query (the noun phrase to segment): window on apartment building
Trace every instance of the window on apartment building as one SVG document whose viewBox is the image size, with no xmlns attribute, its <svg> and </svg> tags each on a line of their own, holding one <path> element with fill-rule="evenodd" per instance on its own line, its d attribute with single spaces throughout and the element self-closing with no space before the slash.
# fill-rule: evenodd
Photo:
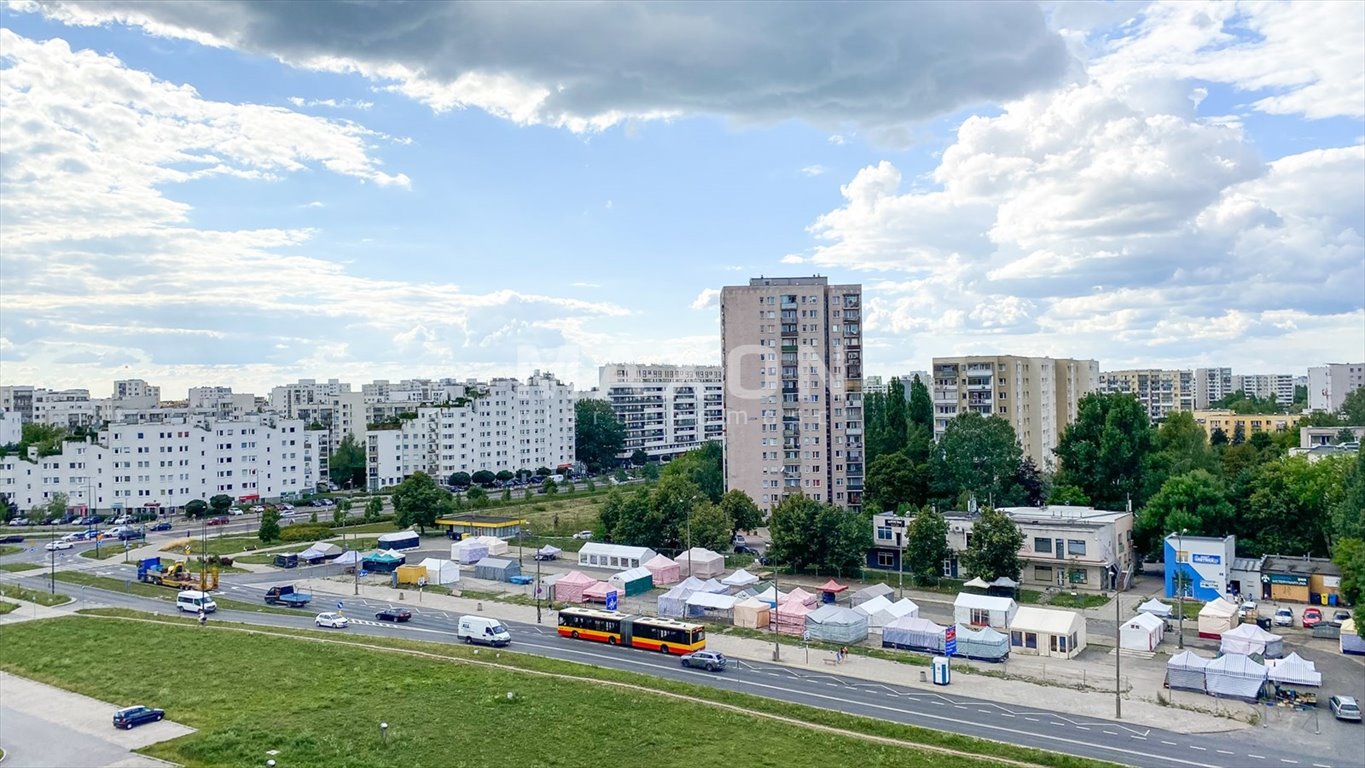
<svg viewBox="0 0 1365 768">
<path fill-rule="evenodd" d="M 1035 537 L 1033 541 L 1033 551 L 1036 553 L 1052 553 L 1052 539 L 1045 537 Z"/>
<path fill-rule="evenodd" d="M 1051 583 L 1053 579 L 1053 570 L 1051 566 L 1034 566 L 1033 572 L 1034 580 L 1040 582 Z"/>
<path fill-rule="evenodd" d="M 1086 556 L 1086 542 L 1083 540 L 1067 540 L 1067 552 L 1069 556 Z"/>
<path fill-rule="evenodd" d="M 893 540 L 893 535 L 890 527 L 880 526 L 877 529 L 877 539 L 880 541 L 889 541 Z"/>
</svg>

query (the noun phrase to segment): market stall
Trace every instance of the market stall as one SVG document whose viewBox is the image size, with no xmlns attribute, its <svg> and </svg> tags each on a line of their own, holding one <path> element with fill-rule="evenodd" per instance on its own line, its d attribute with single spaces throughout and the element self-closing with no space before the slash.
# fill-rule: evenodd
<svg viewBox="0 0 1365 768">
<path fill-rule="evenodd" d="M 1168 660 L 1166 684 L 1168 688 L 1202 692 L 1206 692 L 1206 677 L 1205 673 L 1209 660 L 1197 655 L 1192 651 L 1186 650 Z"/>
<path fill-rule="evenodd" d="M 1206 690 L 1211 695 L 1222 698 L 1233 698 L 1254 701 L 1260 697 L 1267 677 L 1266 668 L 1245 655 L 1232 653 L 1223 655 L 1209 663 L 1205 669 Z"/>
<path fill-rule="evenodd" d="M 583 591 L 583 597 L 585 602 L 591 602 L 608 603 L 610 595 L 615 595 L 618 601 L 620 598 L 620 590 L 605 581 L 597 581 Z"/>
<path fill-rule="evenodd" d="M 842 644 L 860 643 L 868 638 L 868 620 L 866 615 L 852 609 L 832 604 L 823 604 L 805 616 L 805 628 L 812 640 L 816 640 Z"/>
<path fill-rule="evenodd" d="M 959 624 L 956 628 L 957 651 L 956 655 L 971 659 L 992 662 L 998 662 L 1007 659 L 1010 653 L 1009 640 L 1007 636 L 988 627 L 974 628 Z"/>
<path fill-rule="evenodd" d="M 1204 605 L 1198 613 L 1198 635 L 1204 638 L 1219 639 L 1222 634 L 1231 630 L 1240 624 L 1238 616 L 1238 606 L 1220 597 Z"/>
<path fill-rule="evenodd" d="M 704 618 L 723 621 L 731 621 L 733 608 L 740 601 L 732 595 L 704 592 L 695 592 L 686 599 L 686 616 L 693 618 Z"/>
<path fill-rule="evenodd" d="M 1158 618 L 1165 619 L 1171 616 L 1173 607 L 1155 598 L 1151 598 L 1139 606 L 1137 610 L 1140 613 L 1145 613 L 1157 616 Z"/>
<path fill-rule="evenodd" d="M 839 595 L 847 590 L 847 586 L 839 584 L 835 580 L 831 579 L 819 587 L 820 597 L 821 602 L 827 604 L 833 604 L 837 602 Z"/>
<path fill-rule="evenodd" d="M 878 596 L 851 609 L 861 613 L 867 617 L 869 631 L 875 634 L 881 633 L 884 626 L 900 618 L 908 616 L 913 617 L 918 616 L 919 608 L 914 602 L 907 599 L 903 599 L 893 603 L 885 596 Z"/>
<path fill-rule="evenodd" d="M 1260 628 L 1257 624 L 1243 623 L 1221 634 L 1220 645 L 1220 652 L 1224 654 L 1238 654 L 1249 655 L 1254 654 L 1267 658 L 1279 658 L 1283 656 L 1283 638 Z"/>
<path fill-rule="evenodd" d="M 906 616 L 892 621 L 881 628 L 882 647 L 941 654 L 944 652 L 944 635 L 946 628 L 926 619 L 910 616 Z"/>
<path fill-rule="evenodd" d="M 854 608 L 877 597 L 886 597 L 889 599 L 895 594 L 895 590 L 887 585 L 882 583 L 878 583 L 854 592 L 851 597 L 851 603 Z"/>
<path fill-rule="evenodd" d="M 740 569 L 722 579 L 721 583 L 729 587 L 737 589 L 742 589 L 757 583 L 759 581 L 758 577 L 743 569 Z"/>
<path fill-rule="evenodd" d="M 508 542 L 498 537 L 485 535 L 472 538 L 474 541 L 482 543 L 487 547 L 488 555 L 493 556 L 506 555 L 510 550 Z"/>
<path fill-rule="evenodd" d="M 1308 686 L 1320 686 L 1322 682 L 1322 674 L 1316 670 L 1315 664 L 1302 658 L 1296 653 L 1292 653 L 1287 657 L 1283 659 L 1268 661 L 1268 679 L 1272 682 L 1285 685 Z"/>
<path fill-rule="evenodd" d="M 735 604 L 733 611 L 732 618 L 734 626 L 754 629 L 768 629 L 770 622 L 770 604 L 756 598 L 749 598 Z"/>
<path fill-rule="evenodd" d="M 378 549 L 399 551 L 418 548 L 420 544 L 420 539 L 417 532 L 411 530 L 382 534 L 378 538 Z"/>
<path fill-rule="evenodd" d="M 803 603 L 789 600 L 770 612 L 773 623 L 773 628 L 780 633 L 801 636 L 805 630 L 805 618 L 814 608 Z"/>
<path fill-rule="evenodd" d="M 1120 629 L 1120 645 L 1121 649 L 1145 652 L 1155 651 L 1162 639 L 1164 631 L 1164 623 L 1161 618 L 1152 613 L 1143 612 L 1136 615 L 1124 623 Z"/>
<path fill-rule="evenodd" d="M 681 569 L 672 559 L 664 555 L 656 555 L 644 563 L 643 567 L 651 572 L 654 584 L 659 585 L 667 585 L 677 583 L 681 577 Z"/>
<path fill-rule="evenodd" d="M 652 573 L 644 567 L 639 567 L 616 573 L 608 579 L 609 583 L 618 588 L 622 596 L 632 596 L 648 592 L 653 589 L 653 580 Z"/>
<path fill-rule="evenodd" d="M 967 593 L 958 593 L 954 601 L 954 620 L 961 625 L 982 627 L 986 626 L 1002 630 L 1011 625 L 1018 608 L 1013 598 Z"/>
<path fill-rule="evenodd" d="M 451 559 L 465 565 L 471 565 L 489 556 L 488 548 L 484 543 L 471 539 L 467 539 L 451 544 Z"/>
<path fill-rule="evenodd" d="M 476 578 L 494 581 L 510 582 L 511 578 L 521 575 L 520 566 L 515 560 L 491 557 L 485 557 L 475 565 L 474 574 Z"/>
<path fill-rule="evenodd" d="M 561 602 L 576 603 L 584 602 L 584 591 L 589 587 L 597 583 L 597 580 L 577 570 L 573 570 L 562 576 L 554 585 L 554 599 Z"/>
<path fill-rule="evenodd" d="M 725 569 L 724 555 L 697 546 L 683 552 L 673 559 L 680 569 L 681 574 L 685 575 L 696 576 L 703 579 L 720 576 L 724 573 Z"/>
</svg>

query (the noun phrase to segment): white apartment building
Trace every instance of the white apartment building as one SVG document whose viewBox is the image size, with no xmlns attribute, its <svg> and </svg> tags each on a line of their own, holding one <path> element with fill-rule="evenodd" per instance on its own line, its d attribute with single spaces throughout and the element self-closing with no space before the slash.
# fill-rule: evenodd
<svg viewBox="0 0 1365 768">
<path fill-rule="evenodd" d="M 351 392 L 351 385 L 332 378 L 323 384 L 311 379 L 300 379 L 298 382 L 272 388 L 270 396 L 270 407 L 276 413 L 292 419 L 301 419 L 307 422 L 316 421 L 326 423 L 326 419 L 330 417 L 330 411 L 333 395 Z"/>
<path fill-rule="evenodd" d="M 217 386 L 189 387 L 186 404 L 189 411 L 198 414 L 207 414 L 223 420 L 239 420 L 257 411 L 257 401 L 255 395 L 248 393 L 234 393 L 230 387 Z"/>
<path fill-rule="evenodd" d="M 311 479 L 319 476 L 318 455 L 309 453 L 302 422 L 265 415 L 242 421 L 221 421 L 208 418 L 184 419 L 156 424 L 139 423 L 111 425 L 100 431 L 93 442 L 65 442 L 61 454 L 45 457 L 6 457 L 0 460 L 0 490 L 25 510 L 42 504 L 58 493 L 66 494 L 70 506 L 103 510 L 138 509 L 176 510 L 193 500 L 225 494 L 244 502 L 262 499 L 294 498 L 315 489 Z"/>
<path fill-rule="evenodd" d="M 724 439 L 724 375 L 722 366 L 673 365 L 620 363 L 600 366 L 598 396 L 610 403 L 616 416 L 625 427 L 625 443 L 620 458 L 625 458 L 641 449 L 652 458 L 666 460 L 699 447 L 706 442 Z"/>
<path fill-rule="evenodd" d="M 550 374 L 537 371 L 523 383 L 511 378 L 499 378 L 486 383 L 470 380 L 451 390 L 451 401 L 437 405 L 408 405 L 407 411 L 416 417 L 399 419 L 396 425 L 371 428 L 366 434 L 368 484 L 371 491 L 393 486 L 420 470 L 443 482 L 455 472 L 536 470 L 541 467 L 564 468 L 574 464 L 574 390 Z"/>
<path fill-rule="evenodd" d="M 1208 410 L 1212 404 L 1225 398 L 1235 390 L 1232 369 L 1228 367 L 1217 367 L 1215 368 L 1199 368 L 1194 370 L 1194 410 Z"/>
<path fill-rule="evenodd" d="M 861 508 L 864 476 L 861 285 L 829 285 L 826 277 L 762 278 L 750 279 L 748 286 L 725 286 L 720 296 L 726 424 L 725 478 L 727 488 L 745 491 L 761 509 L 772 509 L 785 496 L 799 494 L 857 511 Z"/>
<path fill-rule="evenodd" d="M 1233 392 L 1240 391 L 1249 396 L 1253 396 L 1263 400 L 1273 397 L 1276 403 L 1282 405 L 1290 405 L 1293 401 L 1296 377 L 1292 374 L 1258 374 L 1254 375 L 1233 375 Z"/>
<path fill-rule="evenodd" d="M 866 376 L 864 382 L 864 393 L 869 394 L 887 394 L 892 380 L 899 380 L 903 390 L 905 398 L 908 402 L 910 396 L 912 383 L 917 376 L 926 387 L 931 387 L 932 381 L 928 371 L 913 371 L 908 374 L 893 377 L 884 381 L 882 376 Z"/>
<path fill-rule="evenodd" d="M 129 407 L 155 407 L 160 401 L 160 387 L 152 385 L 141 379 L 115 380 L 112 399 Z"/>
<path fill-rule="evenodd" d="M 91 399 L 89 389 L 50 390 L 36 387 L 33 391 L 33 420 L 38 423 L 69 428 L 97 426 L 101 420 L 97 412 L 97 403 Z"/>
<path fill-rule="evenodd" d="M 34 399 L 35 387 L 27 385 L 8 385 L 0 387 L 0 411 L 17 414 L 22 423 L 33 423 L 34 411 Z"/>
<path fill-rule="evenodd" d="M 23 423 L 20 414 L 8 411 L 0 411 L 0 446 L 15 445 L 22 440 L 22 427 Z"/>
<path fill-rule="evenodd" d="M 1196 398 L 1195 373 L 1189 370 L 1136 369 L 1102 372 L 1098 382 L 1098 391 L 1102 393 L 1127 393 L 1136 397 L 1148 414 L 1150 421 L 1156 423 L 1165 419 L 1170 413 L 1178 411 L 1194 411 Z"/>
<path fill-rule="evenodd" d="M 1031 458 L 1041 468 L 1053 466 L 1053 452 L 1065 427 L 1075 420 L 1080 398 L 1097 389 L 1098 361 L 1008 356 L 965 356 L 933 359 L 933 379 L 929 384 L 934 408 L 934 435 L 936 440 L 943 436 L 951 420 L 961 413 L 974 411 L 985 416 L 996 415 L 1008 421 L 1014 429 L 1024 455 Z"/>
<path fill-rule="evenodd" d="M 1336 412 L 1343 407 L 1346 396 L 1352 392 L 1365 386 L 1365 363 L 1332 363 L 1321 366 L 1308 368 L 1308 385 L 1309 409 L 1315 411 Z"/>
</svg>

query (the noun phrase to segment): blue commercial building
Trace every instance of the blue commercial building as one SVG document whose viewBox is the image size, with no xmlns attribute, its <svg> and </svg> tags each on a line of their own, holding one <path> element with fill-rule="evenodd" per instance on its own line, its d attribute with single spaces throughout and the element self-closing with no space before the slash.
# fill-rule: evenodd
<svg viewBox="0 0 1365 768">
<path fill-rule="evenodd" d="M 1235 555 L 1235 536 L 1231 535 L 1222 538 L 1172 534 L 1165 539 L 1164 562 L 1165 596 L 1176 597 L 1179 593 L 1178 584 L 1183 584 L 1185 596 L 1207 602 L 1229 594 L 1229 574 L 1232 568 Z"/>
</svg>

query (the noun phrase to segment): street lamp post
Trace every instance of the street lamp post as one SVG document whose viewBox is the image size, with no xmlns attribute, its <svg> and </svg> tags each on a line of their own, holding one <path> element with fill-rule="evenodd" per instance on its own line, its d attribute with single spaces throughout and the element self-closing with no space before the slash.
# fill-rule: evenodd
<svg viewBox="0 0 1365 768">
<path fill-rule="evenodd" d="M 543 589 L 543 585 L 541 579 L 541 560 L 538 555 L 535 560 L 536 564 L 536 586 L 535 590 L 536 598 L 537 624 L 541 624 L 541 593 Z"/>
<path fill-rule="evenodd" d="M 50 592 L 55 595 L 55 566 L 57 550 L 53 549 L 49 554 L 50 564 Z M 55 524 L 50 520 L 50 529 L 52 536 L 51 541 L 55 543 Z"/>
<path fill-rule="evenodd" d="M 1178 620 L 1179 624 L 1178 635 L 1178 648 L 1183 650 L 1184 591 L 1184 576 L 1181 566 L 1181 556 L 1183 552 L 1183 536 L 1186 529 L 1182 529 L 1177 533 L 1178 543 L 1178 550 L 1176 554 L 1176 584 L 1178 591 Z"/>
<path fill-rule="evenodd" d="M 1116 620 L 1115 631 L 1115 699 L 1116 719 L 1122 719 L 1121 700 L 1121 679 L 1120 672 L 1121 646 L 1120 636 L 1121 628 L 1121 598 L 1118 593 L 1116 583 L 1115 606 L 1115 616 Z"/>
</svg>

